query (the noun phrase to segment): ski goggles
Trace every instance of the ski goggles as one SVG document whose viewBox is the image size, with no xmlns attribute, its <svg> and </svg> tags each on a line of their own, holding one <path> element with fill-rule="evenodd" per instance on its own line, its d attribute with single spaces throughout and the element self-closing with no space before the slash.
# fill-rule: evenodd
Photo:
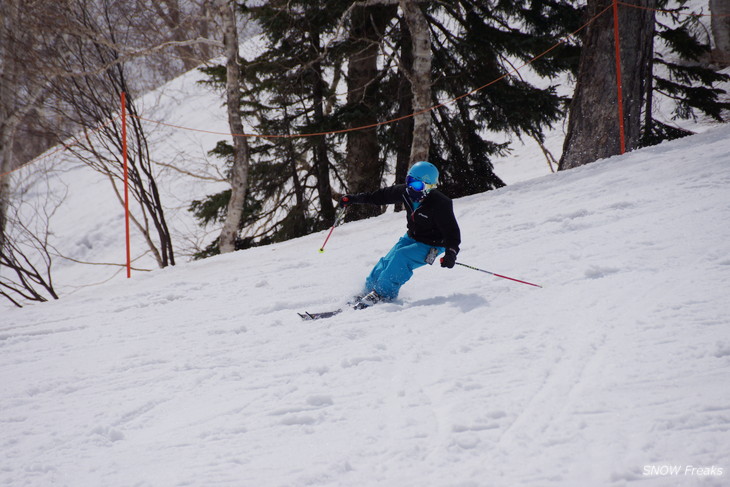
<svg viewBox="0 0 730 487">
<path fill-rule="evenodd" d="M 406 180 L 406 184 L 411 188 L 416 191 L 421 192 L 427 192 L 433 189 L 438 185 L 434 184 L 428 184 L 420 180 L 410 176 L 407 176 Z"/>
</svg>

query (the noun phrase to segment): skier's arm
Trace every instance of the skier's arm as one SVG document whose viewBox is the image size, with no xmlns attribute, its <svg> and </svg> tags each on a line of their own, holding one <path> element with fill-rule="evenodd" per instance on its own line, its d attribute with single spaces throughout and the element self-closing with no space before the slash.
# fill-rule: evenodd
<svg viewBox="0 0 730 487">
<path fill-rule="evenodd" d="M 441 267 L 453 268 L 455 264 L 461 241 L 460 230 L 458 223 L 453 212 L 453 203 L 449 200 L 445 206 L 444 211 L 439 212 L 439 217 L 435 220 L 443 237 L 443 242 L 446 249 L 444 257 L 441 260 Z"/>
<path fill-rule="evenodd" d="M 443 247 L 449 249 L 453 249 L 455 253 L 459 253 L 459 248 L 461 241 L 460 229 L 453 210 L 453 202 L 449 199 L 444 198 L 439 203 L 438 210 L 434 212 L 434 221 L 442 237 Z"/>
<path fill-rule="evenodd" d="M 347 206 L 351 204 L 359 204 L 382 205 L 393 204 L 401 202 L 405 189 L 405 185 L 397 185 L 380 189 L 373 192 L 366 192 L 354 194 L 345 194 L 340 200 L 340 206 Z"/>
</svg>

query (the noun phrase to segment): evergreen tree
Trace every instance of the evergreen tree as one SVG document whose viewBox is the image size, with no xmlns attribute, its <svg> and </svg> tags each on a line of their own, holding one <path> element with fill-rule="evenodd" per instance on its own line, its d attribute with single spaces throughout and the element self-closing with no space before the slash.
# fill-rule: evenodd
<svg viewBox="0 0 730 487">
<path fill-rule="evenodd" d="M 554 45 L 568 32 L 577 29 L 580 13 L 574 2 L 564 1 L 539 2 L 526 0 L 506 1 L 449 0 L 435 4 L 429 12 L 434 52 L 434 79 L 433 92 L 436 100 L 454 99 L 494 80 L 498 81 L 433 112 L 434 128 L 430 159 L 442 169 L 442 184 L 451 196 L 462 196 L 500 187 L 505 185 L 493 171 L 492 157 L 507 154 L 509 144 L 490 141 L 490 133 L 502 132 L 517 137 L 527 135 L 544 141 L 543 130 L 562 118 L 566 100 L 557 94 L 555 86 L 540 88 L 525 80 L 520 72 L 513 72 L 516 65 L 524 64 Z M 569 43 L 564 43 L 529 65 L 533 72 L 545 79 L 576 70 L 578 47 Z"/>
<path fill-rule="evenodd" d="M 331 225 L 334 215 L 330 176 L 340 157 L 334 149 L 341 136 L 296 137 L 297 135 L 329 131 L 334 127 L 328 104 L 336 102 L 333 91 L 326 78 L 338 78 L 341 61 L 329 62 L 322 39 L 336 28 L 337 20 L 347 6 L 347 2 L 335 0 L 320 2 L 272 0 L 258 7 L 241 9 L 262 27 L 266 46 L 256 58 L 243 61 L 244 85 L 242 96 L 242 111 L 257 133 L 275 136 L 251 139 L 251 167 L 247 205 L 255 202 L 242 227 L 250 228 L 248 238 L 240 239 L 237 246 L 241 248 L 294 238 Z M 191 209 L 202 223 L 219 222 L 225 211 L 221 206 L 228 203 L 229 191 L 194 203 Z M 219 85 L 225 77 L 225 69 L 220 66 L 204 69 L 214 85 Z M 214 153 L 229 158 L 230 148 L 223 142 Z"/>
<path fill-rule="evenodd" d="M 245 63 L 244 113 L 257 132 L 292 137 L 251 140 L 250 199 L 257 201 L 256 212 L 247 217 L 255 228 L 243 246 L 301 235 L 331 224 L 333 211 L 330 182 L 340 191 L 370 191 L 382 186 L 386 172 L 395 172 L 395 182 L 403 181 L 411 158 L 414 101 L 410 75 L 413 67 L 412 35 L 402 13 L 394 3 L 362 5 L 343 0 L 274 0 L 247 11 L 261 27 L 266 44 L 261 54 Z M 509 72 L 549 48 L 578 25 L 579 9 L 569 2 L 447 0 L 439 3 L 416 4 L 428 21 L 432 52 L 431 95 L 434 106 L 440 101 L 457 100 L 430 112 L 432 140 L 428 158 L 441 168 L 443 189 L 455 197 L 499 187 L 504 184 L 493 172 L 491 158 L 508 153 L 508 143 L 490 141 L 497 132 L 543 139 L 543 130 L 561 118 L 566 100 L 556 94 L 555 86 L 537 87 L 522 78 L 522 74 Z M 536 75 L 549 78 L 576 69 L 578 47 L 566 42 L 530 65 Z M 219 218 L 225 194 L 195 204 L 197 215 Z M 396 118 L 401 120 L 368 129 L 323 136 L 300 138 L 301 134 L 346 129 L 379 123 Z M 220 67 L 206 70 L 220 81 L 225 73 Z M 465 93 L 501 77 L 500 81 L 464 97 Z"/>
<path fill-rule="evenodd" d="M 656 97 L 665 97 L 674 103 L 673 119 L 686 119 L 694 116 L 697 110 L 720 121 L 724 109 L 730 108 L 730 104 L 722 102 L 719 97 L 725 92 L 715 86 L 730 77 L 701 64 L 700 59 L 709 52 L 709 42 L 702 30 L 695 28 L 698 18 L 686 15 L 685 0 L 674 10 L 667 10 L 668 0 L 641 0 L 634 6 L 622 3 L 619 7 L 619 33 L 620 37 L 625 137 L 625 149 L 630 150 L 691 134 L 691 132 L 665 123 L 654 118 L 653 102 Z M 589 0 L 588 19 L 605 12 L 594 20 L 586 30 L 580 70 L 568 122 L 568 130 L 559 169 L 567 169 L 621 153 L 616 93 L 617 89 L 613 19 L 610 0 Z M 662 41 L 667 49 L 656 49 L 657 41 Z M 668 11 L 671 16 L 668 22 L 661 19 Z"/>
<path fill-rule="evenodd" d="M 695 117 L 697 111 L 718 121 L 723 121 L 723 110 L 730 110 L 730 103 L 722 101 L 721 97 L 727 92 L 717 87 L 718 83 L 729 81 L 730 76 L 718 71 L 717 67 L 705 64 L 702 60 L 708 57 L 711 51 L 710 39 L 705 30 L 699 23 L 698 17 L 687 14 L 686 0 L 680 2 L 680 6 L 673 9 L 667 9 L 668 0 L 661 0 L 659 6 L 665 15 L 659 16 L 656 21 L 657 38 L 666 46 L 666 54 L 656 52 L 653 61 L 653 82 L 647 92 L 644 122 L 641 145 L 646 146 L 692 134 L 690 131 L 664 123 L 653 117 L 653 99 L 659 95 L 673 100 L 673 119 L 684 120 Z M 669 14 L 669 21 L 663 19 Z"/>
</svg>

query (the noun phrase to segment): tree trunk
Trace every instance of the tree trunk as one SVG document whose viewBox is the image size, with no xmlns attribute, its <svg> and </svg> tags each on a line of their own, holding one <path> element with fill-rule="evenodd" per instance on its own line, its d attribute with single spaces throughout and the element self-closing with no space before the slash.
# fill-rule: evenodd
<svg viewBox="0 0 730 487">
<path fill-rule="evenodd" d="M 402 35 L 400 59 L 401 72 L 399 73 L 397 95 L 399 106 L 397 118 L 406 117 L 395 123 L 394 129 L 396 158 L 395 177 L 394 184 L 404 183 L 411 161 L 410 152 L 413 136 L 413 117 L 408 117 L 413 111 L 413 95 L 410 82 L 404 73 L 412 71 L 413 61 L 411 37 L 405 19 L 400 19 Z M 400 212 L 403 208 L 403 204 L 396 204 L 395 209 Z"/>
<path fill-rule="evenodd" d="M 247 138 L 233 135 L 234 144 L 233 165 L 231 171 L 231 195 L 227 210 L 226 218 L 219 239 L 219 247 L 220 253 L 227 253 L 235 250 L 235 245 L 242 219 L 248 182 L 249 158 L 249 148 Z M 224 28 L 224 43 L 226 47 L 227 63 L 227 107 L 230 131 L 234 134 L 243 134 L 243 125 L 240 110 L 240 71 L 238 59 L 238 34 L 234 8 L 236 3 L 221 0 L 221 16 Z"/>
<path fill-rule="evenodd" d="M 431 107 L 431 70 L 432 62 L 431 43 L 429 27 L 425 16 L 415 0 L 398 0 L 406 21 L 412 42 L 412 67 L 410 75 L 411 88 L 413 97 L 413 111 L 417 113 Z M 419 161 L 428 160 L 430 144 L 431 112 L 426 112 L 413 116 L 413 136 L 411 145 L 410 166 Z"/>
<path fill-rule="evenodd" d="M 358 6 L 353 11 L 351 20 L 352 28 L 350 34 L 353 44 L 353 53 L 348 62 L 348 90 L 347 101 L 350 117 L 349 127 L 365 126 L 377 123 L 377 87 L 375 81 L 378 74 L 377 64 L 380 40 L 386 23 L 394 14 L 394 8 L 382 6 L 364 7 Z M 377 137 L 377 128 L 371 128 L 348 132 L 346 162 L 348 191 L 354 193 L 377 190 L 380 186 L 384 167 L 379 159 L 379 147 Z M 351 208 L 348 214 L 349 219 L 360 219 L 379 214 L 381 209 L 368 205 L 356 205 Z"/>
<path fill-rule="evenodd" d="M 9 171 L 13 169 L 12 159 L 13 155 L 12 146 L 13 136 L 17 123 L 13 122 L 13 113 L 15 109 L 17 93 L 21 91 L 17 85 L 16 66 L 14 52 L 16 48 L 15 43 L 17 36 L 15 29 L 18 24 L 17 17 L 20 9 L 17 1 L 9 1 L 0 7 L 0 13 L 3 17 L 0 21 L 0 62 L 2 69 L 2 79 L 0 83 L 0 256 L 4 250 L 7 204 L 8 205 L 10 177 Z"/>
<path fill-rule="evenodd" d="M 330 181 L 329 160 L 327 152 L 327 142 L 325 136 L 318 136 L 314 142 L 313 152 L 317 175 L 317 187 L 320 204 L 320 213 L 325 225 L 329 226 L 334 219 L 335 213 L 332 198 L 332 191 Z M 316 125 L 321 127 L 324 120 L 324 93 L 325 81 L 323 77 L 321 62 L 317 61 L 312 66 L 314 76 L 313 99 L 314 121 Z M 322 48 L 319 30 L 315 28 L 311 33 L 311 39 L 312 49 L 316 52 L 321 52 Z"/>
<path fill-rule="evenodd" d="M 709 0 L 710 11 L 712 15 L 711 20 L 711 28 L 715 46 L 712 57 L 713 62 L 723 67 L 730 66 L 730 1 L 726 0 Z"/>
<path fill-rule="evenodd" d="M 613 15 L 610 9 L 588 26 L 584 40 L 575 92 L 570 107 L 567 133 L 558 170 L 569 169 L 621 153 L 617 97 L 616 67 L 613 22 Z M 639 146 L 642 122 L 641 112 L 644 105 L 647 81 L 652 73 L 653 40 L 654 32 L 654 12 L 650 9 L 655 7 L 656 0 L 638 0 L 635 4 L 648 9 L 641 9 L 619 6 L 620 44 L 625 137 L 626 150 L 631 150 Z M 588 0 L 588 16 L 593 17 L 612 4 L 611 0 Z"/>
</svg>

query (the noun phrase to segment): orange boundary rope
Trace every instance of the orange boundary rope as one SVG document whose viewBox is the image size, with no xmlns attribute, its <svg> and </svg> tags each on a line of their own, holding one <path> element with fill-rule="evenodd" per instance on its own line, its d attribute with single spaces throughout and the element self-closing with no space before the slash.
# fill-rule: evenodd
<svg viewBox="0 0 730 487">
<path fill-rule="evenodd" d="M 375 123 L 361 126 L 331 131 L 319 132 L 300 134 L 283 134 L 279 135 L 267 134 L 236 134 L 198 129 L 153 120 L 133 115 L 132 116 L 140 120 L 161 125 L 179 129 L 226 136 L 239 137 L 270 138 L 295 138 L 321 136 L 337 134 L 369 129 L 393 123 L 420 115 L 453 103 L 461 99 L 472 95 L 498 82 L 528 66 L 549 53 L 561 45 L 567 42 L 570 37 L 574 36 L 610 9 L 613 5 L 610 5 L 593 17 L 572 33 L 568 34 L 562 39 L 546 50 L 520 66 L 512 69 L 501 76 L 481 86 L 450 100 L 413 113 L 385 121 Z"/>
<path fill-rule="evenodd" d="M 393 123 L 420 115 L 450 104 L 484 89 L 519 71 L 552 51 L 582 30 L 611 8 L 610 5 L 573 32 L 569 34 L 549 48 L 522 65 L 507 72 L 503 75 L 479 87 L 450 100 L 416 112 L 389 120 L 367 125 L 331 131 L 301 134 L 284 134 L 280 135 L 266 134 L 237 134 L 197 129 L 150 119 L 136 115 L 128 114 L 128 116 L 147 122 L 178 129 L 224 136 L 241 137 L 272 138 L 294 138 L 320 136 L 351 132 L 373 128 Z M 79 143 L 73 142 L 63 145 L 52 152 L 36 158 L 12 170 L 0 175 L 0 179 L 25 167 L 63 151 Z M 92 133 L 99 131 L 121 116 L 118 115 L 96 129 Z"/>
<path fill-rule="evenodd" d="M 686 12 L 688 13 L 675 11 L 664 9 L 660 9 L 630 4 L 622 1 L 616 2 L 620 5 L 636 9 L 652 11 L 667 14 L 680 15 L 696 17 L 730 17 L 730 14 L 701 14 Z"/>
<path fill-rule="evenodd" d="M 611 4 L 573 32 L 569 34 L 548 49 L 517 68 L 514 68 L 498 78 L 453 99 L 410 114 L 389 120 L 372 124 L 333 131 L 299 134 L 272 135 L 268 134 L 235 134 L 197 129 L 145 118 L 140 116 L 130 115 L 140 120 L 177 129 L 220 135 L 236 137 L 281 138 L 292 138 L 328 135 L 368 129 L 390 124 L 422 114 L 453 103 L 484 89 L 519 71 L 547 54 L 566 42 L 570 38 L 585 28 L 614 6 Z M 637 9 L 650 10 L 661 13 L 701 17 L 729 17 L 730 14 L 702 14 L 678 12 L 634 5 L 621 1 L 616 1 L 620 5 Z M 68 144 L 63 144 L 51 152 L 35 158 L 10 171 L 0 174 L 1 179 L 29 165 L 33 164 L 65 150 L 79 143 L 75 141 Z M 99 131 L 118 119 L 118 115 L 91 132 L 93 133 Z"/>
</svg>

